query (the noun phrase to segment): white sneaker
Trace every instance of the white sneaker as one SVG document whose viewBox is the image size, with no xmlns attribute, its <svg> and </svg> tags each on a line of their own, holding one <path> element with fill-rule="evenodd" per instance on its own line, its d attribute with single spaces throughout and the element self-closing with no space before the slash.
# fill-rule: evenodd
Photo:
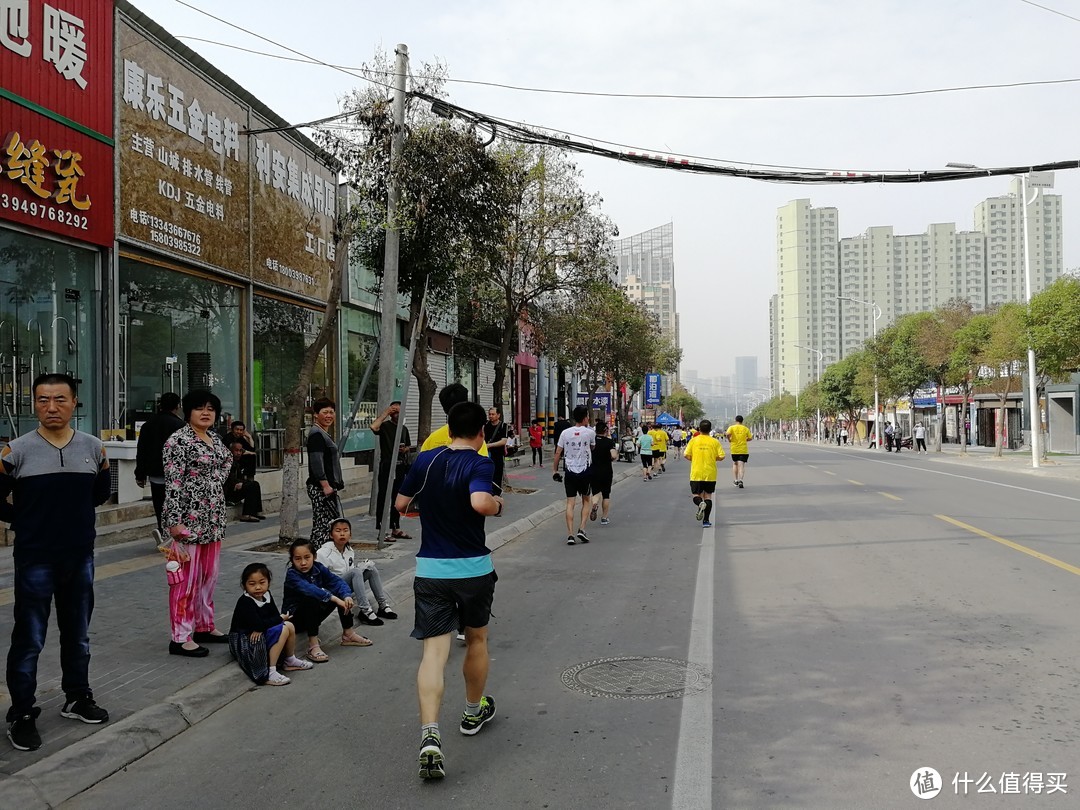
<svg viewBox="0 0 1080 810">
<path fill-rule="evenodd" d="M 272 671 L 269 676 L 266 682 L 267 685 L 278 686 L 288 685 L 291 681 L 291 679 L 276 671 Z"/>
<path fill-rule="evenodd" d="M 464 633 L 457 633 L 456 636 L 456 640 L 460 642 L 463 646 L 466 642 L 466 639 Z"/>
<path fill-rule="evenodd" d="M 697 508 L 696 516 L 696 520 L 701 522 L 704 518 L 706 508 L 704 498 L 699 504 Z"/>
</svg>

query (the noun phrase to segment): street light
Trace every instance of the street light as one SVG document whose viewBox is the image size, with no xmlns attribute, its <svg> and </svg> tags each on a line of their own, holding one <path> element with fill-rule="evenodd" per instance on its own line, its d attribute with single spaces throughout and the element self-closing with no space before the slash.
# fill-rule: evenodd
<svg viewBox="0 0 1080 810">
<path fill-rule="evenodd" d="M 1029 229 L 1028 206 L 1038 197 L 1040 189 L 1054 188 L 1054 176 L 1052 172 L 1028 172 L 1019 176 L 1021 183 L 1022 220 L 1025 282 L 1025 303 L 1029 308 L 1032 297 L 1032 279 L 1031 260 L 1028 233 Z M 1030 428 L 1030 440 L 1033 468 L 1040 468 L 1040 458 L 1039 445 L 1041 429 L 1041 416 L 1037 399 L 1036 360 L 1033 345 L 1029 343 L 1027 351 L 1028 377 L 1028 397 Z M 974 169 L 980 168 L 971 164 L 948 163 L 946 167 L 955 168 Z M 1027 196 L 1027 191 L 1031 186 L 1034 190 L 1031 200 Z"/>
<path fill-rule="evenodd" d="M 818 358 L 818 370 L 817 379 L 819 387 L 818 392 L 818 405 L 816 413 L 817 426 L 816 435 L 817 444 L 821 444 L 821 422 L 820 399 L 820 383 L 822 372 L 823 352 L 810 346 L 805 346 L 798 344 L 794 344 L 796 348 L 807 350 L 817 354 Z"/>
<path fill-rule="evenodd" d="M 879 395 L 878 376 L 875 369 L 874 380 L 874 424 L 875 448 L 880 450 L 881 444 L 879 402 Z M 877 321 L 881 316 L 882 312 L 880 307 L 875 303 L 862 300 L 846 296 L 837 296 L 837 300 L 846 300 L 866 306 L 871 307 L 873 315 L 873 336 L 876 342 L 877 328 Z"/>
</svg>

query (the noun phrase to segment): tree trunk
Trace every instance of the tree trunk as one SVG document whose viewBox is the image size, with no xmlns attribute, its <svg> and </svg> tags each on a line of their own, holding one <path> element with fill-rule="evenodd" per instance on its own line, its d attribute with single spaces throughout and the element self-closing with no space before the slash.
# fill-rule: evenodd
<svg viewBox="0 0 1080 810">
<path fill-rule="evenodd" d="M 503 392 L 507 367 L 509 364 L 511 344 L 517 321 L 507 319 L 504 323 L 502 338 L 494 372 L 493 389 L 493 405 L 501 409 L 504 407 Z M 506 414 L 504 412 L 504 421 Z"/>
<path fill-rule="evenodd" d="M 430 373 L 427 353 L 430 319 L 426 317 L 418 324 L 420 313 L 420 301 L 414 301 L 410 307 L 411 329 L 419 329 L 411 372 L 417 382 L 418 392 L 418 423 L 413 437 L 415 446 L 419 446 L 431 434 L 431 420 L 433 400 L 436 393 L 437 385 Z"/>
<path fill-rule="evenodd" d="M 967 455 L 968 439 L 968 410 L 969 388 L 966 382 L 960 386 L 962 398 L 960 417 L 958 428 L 961 440 L 961 447 L 960 451 L 961 455 Z"/>
<path fill-rule="evenodd" d="M 302 450 L 302 424 L 311 379 L 319 355 L 337 333 L 342 282 L 348 259 L 348 234 L 337 233 L 335 265 L 331 273 L 330 283 L 323 322 L 312 344 L 305 349 L 296 385 L 285 398 L 286 412 L 285 416 L 284 453 L 282 476 L 282 497 L 279 515 L 279 539 L 283 542 L 290 542 L 299 536 L 299 524 L 300 462 Z"/>
<path fill-rule="evenodd" d="M 995 451 L 994 455 L 998 458 L 1002 457 L 1004 435 L 1004 431 L 1006 423 L 1006 414 L 1005 399 L 999 400 L 999 406 L 997 416 L 997 423 L 995 427 Z"/>
</svg>

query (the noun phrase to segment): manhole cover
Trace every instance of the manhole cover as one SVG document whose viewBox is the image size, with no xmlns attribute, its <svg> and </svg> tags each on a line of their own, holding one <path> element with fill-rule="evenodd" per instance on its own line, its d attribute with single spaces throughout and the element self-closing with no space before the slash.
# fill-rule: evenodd
<svg viewBox="0 0 1080 810">
<path fill-rule="evenodd" d="M 643 700 L 665 698 L 677 698 L 703 691 L 709 684 L 711 676 L 706 668 L 691 662 L 675 659 L 652 657 L 617 657 L 597 659 L 573 666 L 562 673 L 561 680 L 568 688 L 596 697 Z"/>
</svg>

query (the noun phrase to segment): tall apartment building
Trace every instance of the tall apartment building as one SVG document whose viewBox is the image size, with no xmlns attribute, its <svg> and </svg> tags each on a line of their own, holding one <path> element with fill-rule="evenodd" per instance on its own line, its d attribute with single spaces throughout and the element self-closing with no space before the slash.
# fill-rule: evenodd
<svg viewBox="0 0 1080 810">
<path fill-rule="evenodd" d="M 671 222 L 656 228 L 612 242 L 612 250 L 617 270 L 617 279 L 620 286 L 632 300 L 643 302 L 647 310 L 656 316 L 661 332 L 676 348 L 680 348 L 679 325 L 679 316 L 677 311 L 673 246 L 673 226 Z M 679 379 L 677 372 L 672 381 L 671 375 L 664 375 L 664 394 L 670 392 L 671 384 Z"/>
<path fill-rule="evenodd" d="M 1020 179 L 1012 179 L 1008 195 L 986 199 L 975 208 L 975 228 L 986 236 L 987 304 L 994 305 L 1011 301 L 1026 301 L 1025 273 L 1023 257 L 1024 241 Z M 1062 200 L 1060 195 L 1044 194 L 1040 189 L 1033 200 L 1029 190 L 1028 223 L 1028 236 L 1031 244 L 1032 294 L 1039 292 L 1063 274 Z"/>
<path fill-rule="evenodd" d="M 737 356 L 735 360 L 735 374 L 734 393 L 740 397 L 758 389 L 758 358 L 754 356 Z"/>
<path fill-rule="evenodd" d="M 811 350 L 797 348 L 796 344 L 823 351 L 823 367 L 861 348 L 874 332 L 873 307 L 853 301 L 837 300 L 837 295 L 876 304 L 882 314 L 876 325 L 879 332 L 903 314 L 933 310 L 954 299 L 967 300 L 977 309 L 1025 299 L 1020 181 L 1013 180 L 1008 195 L 986 199 L 975 208 L 975 230 L 959 232 L 953 223 L 931 224 L 923 234 L 896 235 L 891 226 L 875 226 L 856 237 L 837 239 L 838 215 L 836 208 L 813 208 L 808 200 L 795 200 L 777 210 L 777 293 L 770 301 L 770 370 L 774 395 L 803 388 L 816 377 L 817 355 Z M 1028 208 L 1034 293 L 1042 290 L 1063 274 L 1061 196 L 1039 192 Z M 832 251 L 823 243 L 832 238 Z"/>
<path fill-rule="evenodd" d="M 814 208 L 809 199 L 799 199 L 781 207 L 777 215 L 777 267 L 778 289 L 771 317 L 773 324 L 771 367 L 774 394 L 799 391 L 815 379 L 818 367 L 816 354 L 807 347 L 824 352 L 822 368 L 839 359 L 838 297 L 840 293 L 838 263 L 838 210 L 834 208 Z"/>
</svg>

